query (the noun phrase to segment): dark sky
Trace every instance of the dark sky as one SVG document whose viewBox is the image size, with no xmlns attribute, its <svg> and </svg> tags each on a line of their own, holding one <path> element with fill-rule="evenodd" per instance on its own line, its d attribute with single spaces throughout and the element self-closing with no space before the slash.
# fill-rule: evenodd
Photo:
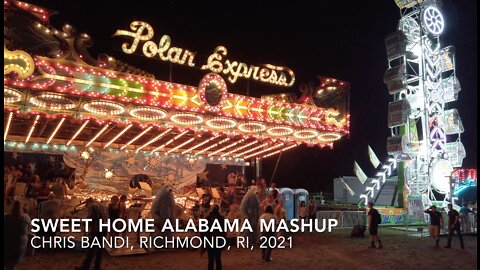
<svg viewBox="0 0 480 270">
<path fill-rule="evenodd" d="M 152 25 L 155 31 L 154 42 L 158 42 L 162 34 L 168 34 L 172 39 L 172 45 L 192 50 L 203 56 L 209 56 L 217 45 L 223 45 L 227 48 L 229 58 L 249 64 L 269 63 L 289 67 L 295 71 L 297 82 L 292 88 L 272 87 L 261 83 L 249 82 L 250 96 L 287 92 L 298 92 L 298 83 L 314 80 L 317 75 L 334 77 L 351 83 L 350 102 L 351 124 L 351 135 L 335 143 L 333 150 L 306 147 L 302 146 L 283 153 L 274 179 L 280 186 L 303 187 L 313 191 L 332 192 L 332 178 L 343 175 L 353 175 L 353 161 L 357 160 L 368 175 L 374 172 L 368 160 L 367 148 L 370 144 L 382 161 L 386 156 L 386 139 L 390 133 L 387 124 L 387 105 L 392 100 L 382 80 L 387 64 L 384 42 L 385 36 L 395 31 L 400 17 L 399 10 L 393 0 L 351 1 L 298 1 L 270 1 L 132 1 L 50 1 L 29 1 L 60 12 L 52 18 L 52 24 L 58 28 L 69 22 L 80 32 L 87 32 L 95 41 L 91 54 L 106 53 L 155 74 L 157 79 L 168 80 L 169 64 L 158 59 L 147 59 L 139 55 L 125 55 L 120 49 L 121 40 L 111 36 L 118 29 L 129 30 L 129 24 L 135 20 L 145 21 Z M 441 8 L 446 22 L 445 30 L 441 36 L 442 46 L 452 45 L 456 47 L 457 76 L 462 86 L 458 101 L 450 104 L 449 108 L 457 107 L 466 130 L 461 138 L 467 151 L 464 167 L 477 168 L 477 142 L 477 0 L 444 0 Z M 206 72 L 173 65 L 173 82 L 196 85 Z M 269 181 L 278 156 L 264 159 L 263 174 Z M 240 78 L 236 84 L 227 84 L 231 93 L 246 94 L 247 81 Z"/>
</svg>

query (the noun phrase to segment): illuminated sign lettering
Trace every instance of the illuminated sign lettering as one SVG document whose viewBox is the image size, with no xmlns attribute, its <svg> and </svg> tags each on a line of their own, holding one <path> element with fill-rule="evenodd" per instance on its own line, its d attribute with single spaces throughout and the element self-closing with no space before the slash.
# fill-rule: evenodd
<svg viewBox="0 0 480 270">
<path fill-rule="evenodd" d="M 295 77 L 293 71 L 286 67 L 277 66 L 266 64 L 260 66 L 248 65 L 244 63 L 230 60 L 226 58 L 227 54 L 227 49 L 219 45 L 209 57 L 205 65 L 200 66 L 200 69 L 223 74 L 228 75 L 228 79 L 231 83 L 235 83 L 238 78 L 251 78 L 258 81 L 289 87 L 293 85 L 295 81 Z M 196 67 L 195 58 L 195 52 L 181 48 L 171 46 L 171 38 L 167 35 L 163 35 L 158 44 L 150 40 L 154 37 L 154 30 L 150 25 L 144 22 L 135 21 L 130 24 L 131 31 L 121 30 L 117 30 L 114 36 L 125 36 L 133 38 L 132 43 L 122 43 L 122 49 L 125 53 L 130 54 L 134 53 L 139 46 L 139 42 L 144 42 L 142 49 L 144 55 L 150 58 L 157 56 L 162 60 L 192 67 Z"/>
</svg>

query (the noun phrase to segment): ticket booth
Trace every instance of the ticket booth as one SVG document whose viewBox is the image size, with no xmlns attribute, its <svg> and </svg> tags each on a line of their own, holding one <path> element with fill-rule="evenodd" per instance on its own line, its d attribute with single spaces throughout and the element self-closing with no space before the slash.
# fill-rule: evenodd
<svg viewBox="0 0 480 270">
<path fill-rule="evenodd" d="M 284 206 L 286 213 L 286 217 L 287 221 L 289 221 L 294 218 L 294 212 L 295 214 L 294 207 L 294 201 L 295 199 L 294 192 L 292 189 L 288 188 L 280 188 L 279 191 L 280 195 L 281 194 L 283 202 L 284 202 Z"/>
<path fill-rule="evenodd" d="M 294 217 L 296 218 L 300 217 L 298 215 L 299 208 L 302 201 L 304 201 L 306 206 L 308 207 L 309 201 L 309 194 L 307 190 L 303 189 L 296 189 L 294 190 L 295 198 L 295 204 Z"/>
</svg>

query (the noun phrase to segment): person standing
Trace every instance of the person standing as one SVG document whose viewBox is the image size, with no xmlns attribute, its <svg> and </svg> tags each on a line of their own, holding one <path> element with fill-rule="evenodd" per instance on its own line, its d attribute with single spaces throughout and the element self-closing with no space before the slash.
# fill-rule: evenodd
<svg viewBox="0 0 480 270">
<path fill-rule="evenodd" d="M 242 187 L 244 191 L 247 191 L 248 187 L 248 181 L 245 175 L 244 174 L 240 174 L 241 181 Z"/>
<path fill-rule="evenodd" d="M 28 242 L 28 229 L 30 222 L 30 217 L 23 213 L 23 209 L 20 201 L 16 200 L 12 204 L 11 213 L 4 215 L 4 269 L 9 270 L 14 270 L 17 264 L 23 261 L 23 259 L 27 250 Z"/>
<path fill-rule="evenodd" d="M 121 214 L 121 210 L 119 206 L 119 197 L 116 195 L 115 195 L 111 197 L 111 200 L 107 207 L 108 215 L 109 218 L 112 223 L 117 219 L 119 219 Z M 119 234 L 115 231 L 113 229 L 110 233 L 110 236 L 116 236 Z"/>
<path fill-rule="evenodd" d="M 127 223 L 128 221 L 128 210 L 126 204 L 128 198 L 127 197 L 125 194 L 122 194 L 119 199 L 119 218 L 125 220 Z M 126 231 L 125 231 L 121 233 L 124 238 L 126 237 Z"/>
<path fill-rule="evenodd" d="M 448 216 L 449 220 L 448 225 L 448 242 L 445 248 L 451 248 L 451 241 L 453 234 L 454 230 L 459 236 L 461 247 L 461 249 L 464 249 L 464 244 L 463 239 L 460 228 L 460 223 L 459 212 L 454 209 L 451 203 L 450 202 L 447 206 L 449 211 L 448 212 Z"/>
<path fill-rule="evenodd" d="M 430 236 L 435 238 L 436 242 L 436 247 L 440 246 L 439 245 L 439 241 L 440 231 L 442 227 L 443 229 L 443 220 L 442 215 L 440 212 L 436 211 L 436 207 L 437 206 L 433 205 L 432 206 L 425 210 L 424 212 L 430 215 L 430 221 L 429 232 Z"/>
<path fill-rule="evenodd" d="M 461 220 L 462 225 L 463 233 L 469 233 L 470 231 L 469 217 L 469 213 L 473 213 L 473 211 L 469 208 L 468 208 L 466 203 L 464 203 L 460 209 L 459 212 Z"/>
<path fill-rule="evenodd" d="M 120 213 L 121 209 L 119 207 L 119 198 L 117 195 L 113 195 L 111 198 L 110 202 L 107 209 L 108 211 L 109 218 L 111 221 L 112 222 L 119 218 L 120 218 Z"/>
<path fill-rule="evenodd" d="M 265 211 L 267 206 L 271 206 L 274 210 L 277 205 L 273 197 L 273 195 L 272 193 L 268 193 L 266 197 L 263 201 L 260 201 L 260 208 L 263 212 Z"/>
<path fill-rule="evenodd" d="M 368 228 L 370 232 L 371 238 L 371 248 L 376 248 L 375 244 L 375 240 L 378 241 L 378 247 L 379 249 L 383 248 L 382 242 L 378 236 L 378 227 L 381 222 L 381 218 L 380 214 L 377 209 L 376 209 L 372 206 L 374 206 L 373 202 L 368 202 L 368 206 L 370 209 L 368 213 Z"/>
<path fill-rule="evenodd" d="M 263 202 L 267 196 L 265 195 L 267 195 L 265 185 L 264 187 L 260 181 L 256 183 L 256 188 L 257 196 L 260 202 Z"/>
<path fill-rule="evenodd" d="M 86 207 L 88 207 L 88 218 L 92 220 L 89 227 L 89 243 L 95 240 L 96 241 L 102 242 L 102 238 L 106 236 L 106 232 L 100 230 L 100 219 L 102 219 L 104 223 L 108 218 L 108 213 L 106 208 L 102 203 L 96 202 L 93 198 L 89 198 L 86 202 Z M 81 267 L 76 267 L 75 270 L 86 270 L 90 269 L 90 265 L 95 255 L 94 270 L 101 270 L 101 263 L 103 255 L 103 248 L 94 245 L 88 249 L 86 258 L 84 260 Z"/>
<path fill-rule="evenodd" d="M 275 209 L 273 210 L 275 214 L 276 221 L 277 226 L 282 220 L 286 221 L 286 212 L 285 208 L 281 205 L 277 205 Z M 285 231 L 283 230 L 281 230 L 276 233 L 277 238 L 278 237 L 283 236 Z"/>
<path fill-rule="evenodd" d="M 213 270 L 216 264 L 216 270 L 222 270 L 221 253 L 222 249 L 217 247 L 207 247 L 208 259 L 208 270 Z M 210 213 L 208 214 L 207 219 L 209 224 L 209 228 L 211 228 L 214 220 L 218 220 L 219 224 L 224 224 L 224 217 L 220 213 L 220 209 L 218 205 L 214 204 L 211 209 Z M 220 231 L 212 230 L 211 231 L 208 236 L 214 238 L 221 237 L 225 237 L 225 233 Z M 216 242 L 214 239 L 213 241 L 215 244 Z"/>
<path fill-rule="evenodd" d="M 272 229 L 272 231 L 266 231 L 262 232 L 262 237 L 266 237 L 267 239 L 266 244 L 266 248 L 261 248 L 262 256 L 262 260 L 266 262 L 268 262 L 272 260 L 271 256 L 272 248 L 269 244 L 270 242 L 268 239 L 272 238 L 270 237 L 275 237 L 275 233 Z M 265 213 L 261 215 L 259 219 L 259 223 L 261 224 L 261 220 L 265 220 L 264 221 L 265 224 L 269 224 L 270 220 L 274 220 L 274 223 L 276 219 L 273 213 L 273 209 L 271 205 L 267 205 L 265 209 Z M 261 227 L 261 225 L 258 226 Z"/>
<path fill-rule="evenodd" d="M 233 172 L 232 172 L 227 175 L 227 177 L 228 185 L 232 185 L 236 186 L 237 178 L 237 174 Z"/>
<path fill-rule="evenodd" d="M 119 199 L 120 219 L 121 218 L 125 220 L 127 219 L 128 212 L 126 204 L 128 198 L 127 197 L 125 194 L 122 194 Z"/>
<path fill-rule="evenodd" d="M 299 214 L 299 219 L 304 220 L 307 218 L 307 208 L 305 204 L 305 201 L 301 201 L 300 208 L 299 206 L 299 211 L 298 216 Z"/>
<path fill-rule="evenodd" d="M 279 191 L 277 190 L 277 186 L 276 183 L 274 183 L 272 182 L 270 186 L 270 188 L 267 188 L 269 189 L 265 191 L 268 192 L 273 192 L 275 190 Z"/>
<path fill-rule="evenodd" d="M 40 203 L 45 201 L 48 200 L 48 197 L 50 193 L 50 189 L 47 181 L 43 181 L 39 189 L 37 191 L 37 201 Z"/>
<path fill-rule="evenodd" d="M 274 184 L 271 185 L 274 187 L 275 187 L 273 190 L 272 188 L 272 193 L 274 200 L 275 204 L 274 209 L 274 213 L 277 218 L 278 220 L 279 218 L 278 212 L 276 212 L 278 209 L 283 208 L 284 204 L 281 195 L 276 187 L 277 186 L 273 186 Z M 308 213 L 305 213 L 305 218 L 307 214 Z"/>
<path fill-rule="evenodd" d="M 26 197 L 28 198 L 32 198 L 36 199 L 38 196 L 39 191 L 42 185 L 42 183 L 40 178 L 38 175 L 34 175 L 33 178 L 33 182 L 29 183 L 27 186 L 26 193 Z"/>
<path fill-rule="evenodd" d="M 207 194 L 203 194 L 201 200 L 201 218 L 206 218 L 210 212 L 211 210 L 211 196 Z"/>
<path fill-rule="evenodd" d="M 219 198 L 216 199 L 217 202 L 220 206 L 220 211 L 225 210 L 229 208 L 229 202 L 226 198 L 226 195 L 227 193 L 223 187 L 220 187 L 217 189 L 218 191 Z"/>
<path fill-rule="evenodd" d="M 262 188 L 266 190 L 267 188 L 267 182 L 265 178 L 263 176 L 260 181 L 257 183 L 259 183 L 264 187 Z"/>
<path fill-rule="evenodd" d="M 231 204 L 230 203 L 228 212 L 225 218 L 229 220 L 232 224 L 236 221 L 234 220 L 238 220 L 240 221 L 242 219 L 239 208 L 236 204 Z M 232 231 L 228 230 L 226 234 L 227 239 L 226 237 L 227 243 L 229 245 L 235 245 L 237 237 L 240 233 L 241 232 L 236 231 Z"/>
</svg>

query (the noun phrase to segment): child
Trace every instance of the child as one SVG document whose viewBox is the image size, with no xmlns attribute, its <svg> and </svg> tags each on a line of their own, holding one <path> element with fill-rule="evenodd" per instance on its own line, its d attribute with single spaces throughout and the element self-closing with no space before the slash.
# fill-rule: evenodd
<svg viewBox="0 0 480 270">
<path fill-rule="evenodd" d="M 304 201 L 302 201 L 300 205 L 299 212 L 299 219 L 304 219 L 304 221 L 307 217 L 307 213 L 308 214 L 307 208 Z"/>
</svg>

